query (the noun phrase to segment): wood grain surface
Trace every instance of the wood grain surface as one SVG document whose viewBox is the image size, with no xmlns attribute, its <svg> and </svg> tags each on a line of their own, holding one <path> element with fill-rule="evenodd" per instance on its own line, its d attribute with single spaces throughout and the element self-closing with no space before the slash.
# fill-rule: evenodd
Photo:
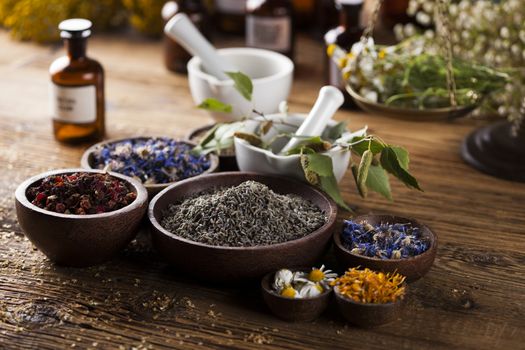
<svg viewBox="0 0 525 350">
<path fill-rule="evenodd" d="M 436 261 L 427 276 L 411 285 L 406 307 L 398 321 L 378 328 L 360 329 L 347 325 L 333 307 L 319 319 L 310 323 L 286 323 L 272 316 L 263 303 L 257 283 L 218 286 L 195 281 L 164 264 L 150 248 L 146 230 L 113 261 L 97 267 L 76 269 L 54 266 L 25 238 L 18 225 L 14 211 L 14 190 L 25 178 L 47 170 L 78 166 L 81 154 L 89 145 L 71 147 L 57 143 L 53 138 L 48 110 L 48 65 L 62 52 L 60 48 L 11 41 L 6 32 L 0 31 L 0 301 L 0 349 L 55 349 L 59 348 L 104 349 L 197 349 L 202 348 L 233 349 L 396 349 L 449 348 L 470 349 L 525 349 L 525 184 L 503 181 L 477 172 L 463 163 L 459 155 L 460 142 L 470 131 L 486 122 L 463 120 L 451 123 L 397 121 L 359 112 L 338 112 L 335 119 L 348 121 L 350 128 L 357 129 L 366 124 L 388 142 L 404 145 L 411 152 L 411 168 L 426 192 L 421 193 L 409 190 L 397 182 L 392 183 L 395 202 L 390 203 L 374 193 L 366 200 L 359 199 L 350 174 L 342 182 L 344 199 L 357 207 L 357 214 L 382 213 L 413 217 L 426 224 L 439 235 L 439 246 Z M 153 134 L 183 137 L 189 130 L 211 122 L 207 115 L 194 107 L 185 77 L 168 73 L 162 63 L 161 43 L 132 37 L 95 37 L 89 42 L 89 54 L 101 62 L 106 70 L 108 138 Z M 290 100 L 291 111 L 306 112 L 311 107 L 323 82 L 322 71 L 323 50 L 317 43 L 305 38 L 298 40 L 298 69 Z M 341 212 L 340 218 L 350 217 L 349 213 Z"/>
</svg>

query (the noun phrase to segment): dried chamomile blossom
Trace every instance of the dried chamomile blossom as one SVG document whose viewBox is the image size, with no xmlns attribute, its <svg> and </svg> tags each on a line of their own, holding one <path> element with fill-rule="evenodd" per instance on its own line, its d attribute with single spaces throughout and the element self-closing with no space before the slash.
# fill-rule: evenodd
<svg viewBox="0 0 525 350">
<path fill-rule="evenodd" d="M 294 276 L 293 272 L 287 269 L 281 269 L 275 273 L 273 285 L 274 290 L 279 291 L 280 291 L 289 286 L 291 286 Z"/>
</svg>

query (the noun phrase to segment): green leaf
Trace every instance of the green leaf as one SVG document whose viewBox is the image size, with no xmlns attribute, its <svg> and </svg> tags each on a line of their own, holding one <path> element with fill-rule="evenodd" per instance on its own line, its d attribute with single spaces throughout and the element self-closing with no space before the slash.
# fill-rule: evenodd
<svg viewBox="0 0 525 350">
<path fill-rule="evenodd" d="M 317 174 L 322 177 L 326 177 L 333 176 L 333 167 L 332 160 L 329 156 L 316 153 L 312 154 L 307 155 L 309 163 L 309 169 Z"/>
<path fill-rule="evenodd" d="M 214 139 L 215 133 L 220 126 L 222 125 L 221 123 L 217 123 L 209 130 L 207 132 L 204 136 L 200 141 L 198 145 L 199 146 L 204 146 Z"/>
<path fill-rule="evenodd" d="M 381 153 L 380 161 L 382 166 L 385 170 L 393 175 L 403 182 L 406 186 L 417 189 L 422 191 L 417 181 L 408 171 L 404 169 L 399 160 L 396 153 L 393 148 L 389 147 L 385 147 Z"/>
<path fill-rule="evenodd" d="M 313 149 L 307 146 L 301 146 L 299 147 L 294 148 L 287 152 L 287 155 L 302 154 L 312 154 L 317 152 Z"/>
<path fill-rule="evenodd" d="M 341 207 L 348 211 L 352 211 L 350 207 L 345 203 L 342 197 L 336 180 L 333 174 L 330 176 L 324 176 L 320 177 L 320 186 L 323 191 L 327 194 Z"/>
<path fill-rule="evenodd" d="M 369 149 L 371 150 L 373 154 L 379 154 L 383 150 L 384 146 L 378 141 L 374 139 L 370 140 L 363 140 L 369 137 L 367 136 L 360 136 L 352 138 L 352 139 L 350 143 L 353 143 L 360 142 L 352 146 L 352 150 L 359 154 L 361 156 L 365 151 Z"/>
<path fill-rule="evenodd" d="M 246 75 L 241 72 L 225 72 L 234 82 L 235 89 L 243 96 L 246 100 L 251 101 L 252 98 L 253 86 L 251 79 Z"/>
<path fill-rule="evenodd" d="M 226 104 L 216 99 L 212 98 L 208 98 L 204 100 L 198 105 L 198 109 L 199 108 L 211 111 L 218 112 L 231 113 L 233 108 L 230 104 Z"/>
<path fill-rule="evenodd" d="M 409 168 L 409 154 L 407 150 L 402 147 L 396 146 L 390 146 L 394 151 L 395 152 L 398 159 L 399 163 L 403 169 L 408 170 Z"/>
<path fill-rule="evenodd" d="M 371 165 L 368 174 L 368 176 L 366 180 L 366 184 L 368 188 L 382 195 L 389 200 L 392 201 L 392 198 L 390 185 L 388 175 L 384 169 L 379 166 Z"/>
<path fill-rule="evenodd" d="M 317 152 L 324 152 L 328 150 L 332 146 L 330 142 L 324 141 L 320 136 L 309 137 L 301 141 L 298 145 L 285 153 L 288 155 L 301 153 L 301 150 L 305 148 L 309 148 Z"/>
<path fill-rule="evenodd" d="M 323 138 L 331 140 L 336 140 L 340 138 L 346 130 L 347 127 L 346 122 L 343 121 L 338 123 L 334 126 L 326 129 L 326 136 L 325 134 Z"/>
</svg>

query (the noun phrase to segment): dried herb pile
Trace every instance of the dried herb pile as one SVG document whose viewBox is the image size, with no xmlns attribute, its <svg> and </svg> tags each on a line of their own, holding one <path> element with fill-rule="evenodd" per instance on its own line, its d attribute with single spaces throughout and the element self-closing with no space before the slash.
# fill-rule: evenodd
<svg viewBox="0 0 525 350">
<path fill-rule="evenodd" d="M 166 229 L 176 235 L 186 239 L 206 244 L 218 246 L 245 247 L 276 244 L 300 238 L 305 236 L 321 227 L 327 220 L 325 213 L 319 208 L 310 202 L 298 196 L 276 194 L 265 185 L 254 181 L 247 181 L 235 187 L 221 188 L 209 193 L 202 193 L 176 204 L 171 204 L 163 214 L 161 225 Z"/>
<path fill-rule="evenodd" d="M 192 145 L 169 138 L 150 138 L 148 139 L 132 139 L 100 146 L 93 153 L 94 168 L 103 169 L 117 172 L 128 176 L 137 178 L 145 184 L 160 184 L 174 182 L 198 175 L 208 170 L 211 164 L 209 156 L 191 154 Z"/>
<path fill-rule="evenodd" d="M 39 183 L 28 188 L 26 195 L 29 201 L 33 204 L 43 209 L 60 213 L 81 215 L 90 214 L 95 214 L 114 211 L 122 208 L 132 203 L 136 198 L 136 193 L 130 188 L 128 184 L 121 180 L 108 174 L 88 173 L 82 173 L 78 173 L 54 175 L 46 177 Z"/>
<path fill-rule="evenodd" d="M 430 245 L 430 240 L 424 236 L 420 229 L 409 224 L 391 223 L 383 223 L 376 225 L 372 225 L 368 223 L 358 223 L 351 220 L 345 220 L 341 237 L 344 246 L 353 253 L 365 256 L 386 259 L 403 259 L 413 257 L 423 253 L 429 249 Z"/>
</svg>

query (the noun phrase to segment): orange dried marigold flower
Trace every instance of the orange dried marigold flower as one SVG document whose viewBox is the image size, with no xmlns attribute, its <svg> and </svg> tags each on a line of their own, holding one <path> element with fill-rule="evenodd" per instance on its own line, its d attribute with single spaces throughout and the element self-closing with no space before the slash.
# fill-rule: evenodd
<svg viewBox="0 0 525 350">
<path fill-rule="evenodd" d="M 405 293 L 405 287 L 404 285 L 405 277 L 397 273 L 388 273 L 376 272 L 366 268 L 364 270 L 356 268 L 351 268 L 342 276 L 333 281 L 330 285 L 337 287 L 336 292 L 356 302 L 381 304 L 394 302 L 404 297 Z"/>
</svg>

